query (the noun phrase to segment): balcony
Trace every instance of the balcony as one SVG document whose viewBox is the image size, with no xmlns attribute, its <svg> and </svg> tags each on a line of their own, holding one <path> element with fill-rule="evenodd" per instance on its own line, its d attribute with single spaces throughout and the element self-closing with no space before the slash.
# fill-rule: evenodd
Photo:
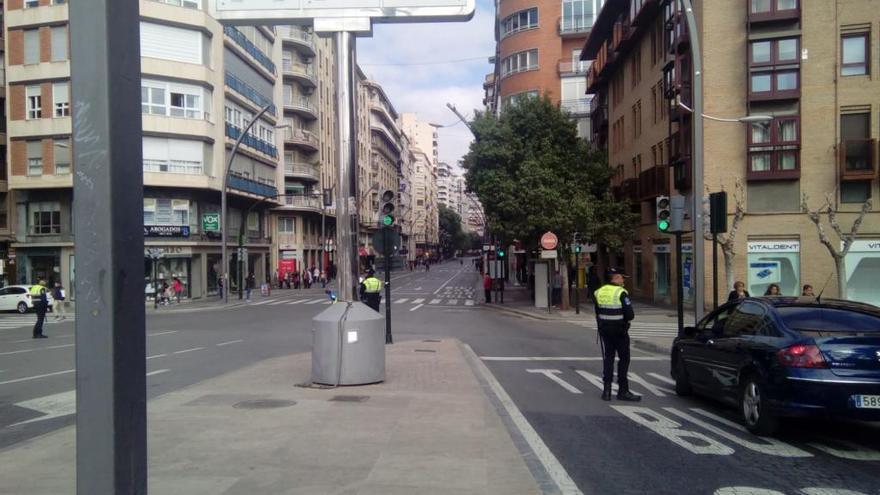
<svg viewBox="0 0 880 495">
<path fill-rule="evenodd" d="M 310 151 L 319 151 L 319 139 L 311 132 L 301 129 L 286 129 L 284 135 L 285 143 L 304 148 Z"/>
<path fill-rule="evenodd" d="M 277 158 L 278 154 L 276 146 L 256 137 L 249 133 L 242 139 L 242 144 L 273 158 Z M 227 122 L 225 126 L 226 132 L 226 136 L 236 141 L 241 135 L 242 130 Z"/>
<path fill-rule="evenodd" d="M 235 172 L 230 172 L 227 184 L 229 188 L 234 189 L 262 197 L 268 197 L 278 195 L 277 188 L 273 185 L 258 181 L 242 176 Z"/>
<path fill-rule="evenodd" d="M 574 61 L 570 59 L 561 59 L 558 63 L 558 71 L 560 76 L 585 75 L 590 67 L 590 62 L 586 61 Z"/>
<path fill-rule="evenodd" d="M 225 75 L 225 84 L 232 90 L 238 93 L 243 97 L 254 104 L 261 109 L 267 106 L 270 107 L 267 113 L 276 117 L 276 108 L 271 99 L 266 97 L 258 92 L 253 88 L 228 72 Z"/>
<path fill-rule="evenodd" d="M 667 165 L 658 165 L 642 172 L 639 177 L 639 197 L 641 201 L 653 200 L 657 196 L 669 195 L 669 170 Z"/>
<path fill-rule="evenodd" d="M 224 26 L 224 33 L 242 49 L 268 71 L 272 74 L 276 74 L 276 66 L 269 56 L 265 54 L 259 49 L 242 33 L 234 27 L 230 26 Z"/>
<path fill-rule="evenodd" d="M 289 100 L 285 99 L 284 106 L 285 111 L 289 111 L 310 120 L 314 120 L 318 118 L 318 108 L 307 98 L 300 97 L 296 98 L 293 98 Z"/>
<path fill-rule="evenodd" d="M 317 165 L 308 163 L 292 162 L 287 162 L 285 165 L 285 177 L 296 179 L 301 179 L 313 181 L 320 181 L 320 171 Z"/>
<path fill-rule="evenodd" d="M 314 34 L 298 26 L 278 26 L 277 29 L 283 43 L 293 45 L 302 53 L 313 58 L 316 54 L 314 38 Z"/>
<path fill-rule="evenodd" d="M 593 25 L 594 19 L 593 17 L 586 17 L 574 18 L 562 17 L 559 21 L 559 33 L 563 38 L 585 36 L 589 33 Z"/>
<path fill-rule="evenodd" d="M 850 139 L 848 140 L 842 140 L 839 146 L 839 163 L 841 180 L 846 181 L 871 180 L 877 177 L 877 139 Z"/>
<path fill-rule="evenodd" d="M 683 11 L 677 10 L 671 16 L 666 19 L 665 25 L 667 41 L 667 49 L 670 54 L 682 54 L 689 50 L 689 33 L 685 15 Z"/>
<path fill-rule="evenodd" d="M 659 7 L 660 1 L 658 0 L 631 0 L 630 5 L 630 12 L 629 16 L 633 25 L 641 25 L 643 20 L 651 19 Z"/>
<path fill-rule="evenodd" d="M 311 65 L 295 64 L 289 61 L 283 61 L 282 72 L 284 77 L 294 79 L 305 87 L 308 88 L 317 88 L 317 78 L 315 74 L 314 69 Z"/>
<path fill-rule="evenodd" d="M 585 116 L 589 114 L 590 110 L 590 98 L 584 98 L 582 99 L 563 100 L 559 103 L 561 109 L 568 112 L 573 115 L 578 116 Z"/>
<path fill-rule="evenodd" d="M 296 209 L 300 209 L 318 212 L 322 211 L 322 203 L 321 198 L 307 195 L 288 195 L 283 197 L 282 204 L 286 207 L 290 207 Z"/>
<path fill-rule="evenodd" d="M 621 187 L 621 194 L 623 199 L 627 200 L 632 203 L 638 203 L 640 199 L 639 196 L 639 180 L 635 178 L 631 178 L 623 181 Z"/>
<path fill-rule="evenodd" d="M 749 23 L 758 23 L 788 22 L 800 20 L 800 15 L 799 0 L 749 0 Z"/>
</svg>

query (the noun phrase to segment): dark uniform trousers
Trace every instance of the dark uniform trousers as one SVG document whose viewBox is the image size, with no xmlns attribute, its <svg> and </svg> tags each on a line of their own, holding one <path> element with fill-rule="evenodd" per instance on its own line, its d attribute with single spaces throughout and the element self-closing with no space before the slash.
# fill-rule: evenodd
<svg viewBox="0 0 880 495">
<path fill-rule="evenodd" d="M 380 312 L 381 297 L 381 293 L 378 292 L 374 293 L 364 293 L 364 300 L 365 304 L 377 312 Z"/>
<path fill-rule="evenodd" d="M 627 328 L 629 324 L 612 324 L 602 323 L 599 329 L 599 334 L 601 338 L 603 354 L 603 381 L 606 386 L 610 386 L 613 379 L 613 372 L 615 355 L 619 358 L 617 371 L 619 390 L 624 391 L 629 391 L 628 376 L 628 370 L 630 363 L 630 345 L 628 332 Z"/>
<path fill-rule="evenodd" d="M 47 304 L 40 301 L 36 301 L 35 304 L 35 308 L 37 319 L 35 324 L 33 328 L 33 336 L 36 337 L 43 335 L 43 326 L 44 322 L 47 312 Z"/>
</svg>

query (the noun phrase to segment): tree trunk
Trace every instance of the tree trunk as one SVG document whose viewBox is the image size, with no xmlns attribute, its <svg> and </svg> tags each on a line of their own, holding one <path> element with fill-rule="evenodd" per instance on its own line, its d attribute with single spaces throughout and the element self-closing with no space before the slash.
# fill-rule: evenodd
<svg viewBox="0 0 880 495">
<path fill-rule="evenodd" d="M 847 296 L 846 277 L 844 265 L 844 257 L 840 256 L 835 258 L 835 266 L 837 273 L 839 293 L 839 298 L 844 300 L 849 298 Z"/>
<path fill-rule="evenodd" d="M 560 261 L 559 264 L 560 273 L 562 278 L 561 297 L 561 309 L 566 310 L 570 308 L 569 280 L 567 263 L 563 261 Z"/>
<path fill-rule="evenodd" d="M 734 276 L 734 267 L 733 269 L 735 254 L 729 250 L 725 249 L 723 250 L 724 258 L 725 282 L 725 287 L 727 293 L 732 289 L 735 281 Z M 742 281 L 745 283 L 748 281 L 744 280 Z M 722 296 L 724 296 L 724 292 L 722 292 Z"/>
</svg>

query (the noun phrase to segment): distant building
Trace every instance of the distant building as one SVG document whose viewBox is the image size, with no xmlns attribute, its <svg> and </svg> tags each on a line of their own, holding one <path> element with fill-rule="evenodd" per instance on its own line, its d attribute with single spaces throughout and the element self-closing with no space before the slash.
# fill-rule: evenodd
<svg viewBox="0 0 880 495">
<path fill-rule="evenodd" d="M 438 133 L 435 125 L 425 122 L 419 121 L 416 115 L 411 113 L 405 113 L 401 115 L 403 131 L 409 138 L 415 160 L 413 170 L 413 231 L 417 256 L 436 254 L 439 243 L 438 173 L 439 152 L 438 143 Z"/>
</svg>

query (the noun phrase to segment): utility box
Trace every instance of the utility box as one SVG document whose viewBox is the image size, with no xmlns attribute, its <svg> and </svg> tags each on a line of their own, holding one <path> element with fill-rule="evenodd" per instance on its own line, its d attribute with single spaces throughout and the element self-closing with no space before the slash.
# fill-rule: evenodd
<svg viewBox="0 0 880 495">
<path fill-rule="evenodd" d="M 339 302 L 332 305 L 313 319 L 312 378 L 313 383 L 329 385 L 360 385 L 381 382 L 385 380 L 385 332 L 384 317 L 361 302 L 351 303 Z"/>
<path fill-rule="evenodd" d="M 534 281 L 535 285 L 534 289 L 535 299 L 535 308 L 549 308 L 549 296 L 548 292 L 549 282 L 549 264 L 545 263 L 535 263 L 534 268 Z"/>
</svg>

